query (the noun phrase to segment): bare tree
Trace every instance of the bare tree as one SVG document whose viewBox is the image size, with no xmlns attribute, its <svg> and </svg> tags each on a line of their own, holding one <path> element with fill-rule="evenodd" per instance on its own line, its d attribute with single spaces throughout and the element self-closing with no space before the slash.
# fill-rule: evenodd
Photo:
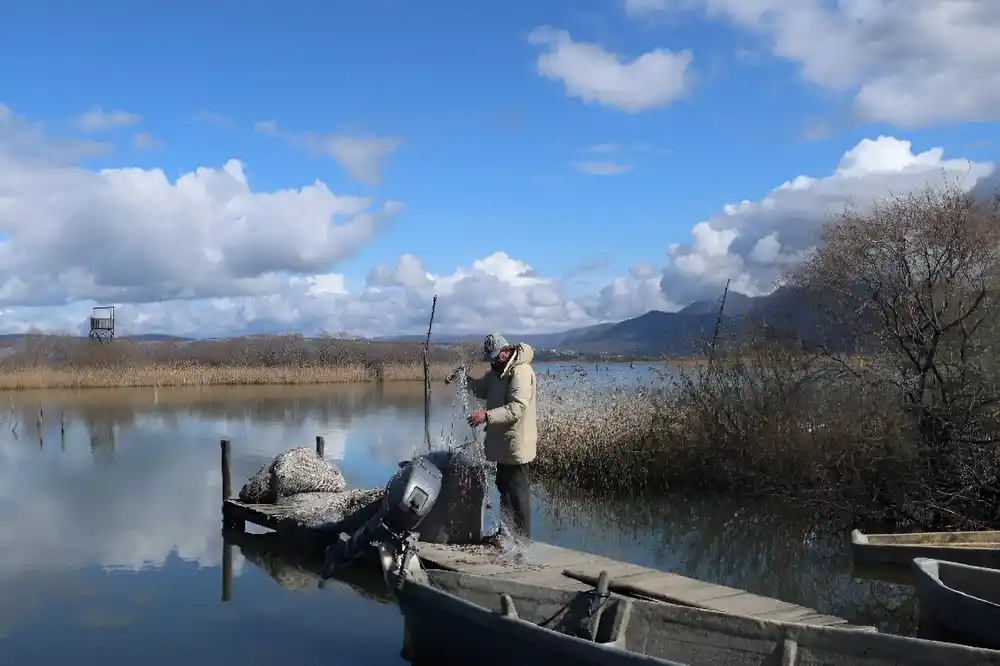
<svg viewBox="0 0 1000 666">
<path fill-rule="evenodd" d="M 997 201 L 981 202 L 955 184 L 945 188 L 889 198 L 864 212 L 850 211 L 824 228 L 815 254 L 788 274 L 789 283 L 814 293 L 829 325 L 855 343 L 858 356 L 831 352 L 854 379 L 893 388 L 912 424 L 910 441 L 922 469 L 924 490 L 933 489 L 925 504 L 938 513 L 952 511 L 989 520 L 1000 519 L 997 452 L 1000 387 L 996 379 L 1000 354 L 1000 291 L 1000 208 Z"/>
</svg>

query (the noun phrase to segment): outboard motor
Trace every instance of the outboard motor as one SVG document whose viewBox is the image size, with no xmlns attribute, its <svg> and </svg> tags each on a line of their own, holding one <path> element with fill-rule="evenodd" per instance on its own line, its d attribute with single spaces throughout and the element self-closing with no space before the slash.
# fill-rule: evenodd
<svg viewBox="0 0 1000 666">
<path fill-rule="evenodd" d="M 386 486 L 385 496 L 377 513 L 352 535 L 341 535 L 340 539 L 327 549 L 322 575 L 325 579 L 331 577 L 335 569 L 346 566 L 361 557 L 370 546 L 388 538 L 396 541 L 399 548 L 405 542 L 415 540 L 410 537 L 433 507 L 441 492 L 442 476 L 441 470 L 423 455 L 414 459 L 399 469 Z"/>
</svg>

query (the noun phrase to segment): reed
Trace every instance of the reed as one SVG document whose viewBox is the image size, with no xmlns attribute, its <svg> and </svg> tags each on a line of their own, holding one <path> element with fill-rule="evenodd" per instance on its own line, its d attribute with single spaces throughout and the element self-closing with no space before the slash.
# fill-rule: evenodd
<svg viewBox="0 0 1000 666">
<path fill-rule="evenodd" d="M 143 342 L 121 339 L 104 345 L 72 337 L 38 335 L 28 337 L 19 347 L 7 349 L 0 366 L 0 390 L 69 388 L 294 384 L 418 381 L 424 380 L 424 351 L 419 343 L 383 342 L 325 337 L 309 339 L 299 335 L 261 336 L 228 340 L 188 342 Z M 443 380 L 456 365 L 468 363 L 472 355 L 470 348 L 462 346 L 434 346 L 427 361 L 431 380 Z"/>
<path fill-rule="evenodd" d="M 282 385 L 352 383 L 382 381 L 423 381 L 423 368 L 421 364 L 394 363 L 382 366 L 378 373 L 361 364 L 338 366 L 299 366 L 257 367 L 160 364 L 72 368 L 57 368 L 41 366 L 14 369 L 0 368 L 0 390 L 103 388 L 208 386 L 227 385 Z M 430 366 L 431 379 L 437 381 L 444 380 L 454 365 L 438 363 Z"/>
<path fill-rule="evenodd" d="M 538 455 L 534 466 L 541 479 L 583 489 L 596 496 L 653 497 L 676 491 L 792 503 L 832 526 L 895 529 L 979 529 L 1000 527 L 994 481 L 1000 471 L 995 445 L 975 442 L 956 444 L 946 450 L 921 440 L 913 419 L 891 383 L 881 385 L 858 381 L 841 360 L 787 349 L 780 345 L 754 343 L 722 350 L 712 365 L 677 369 L 674 375 L 647 386 L 618 385 L 579 373 L 572 381 L 540 382 Z"/>
</svg>

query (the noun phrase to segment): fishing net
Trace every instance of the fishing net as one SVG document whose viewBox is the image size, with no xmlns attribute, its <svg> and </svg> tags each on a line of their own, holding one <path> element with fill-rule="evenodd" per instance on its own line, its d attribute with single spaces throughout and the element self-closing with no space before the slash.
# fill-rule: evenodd
<svg viewBox="0 0 1000 666">
<path fill-rule="evenodd" d="M 306 493 L 339 493 L 346 489 L 346 482 L 340 470 L 333 464 L 321 458 L 310 447 L 297 447 L 280 454 L 270 463 L 264 466 L 245 483 L 239 494 L 239 500 L 247 503 L 270 504 L 278 503 L 279 498 L 285 498 Z"/>
<path fill-rule="evenodd" d="M 367 489 L 350 489 L 339 492 L 313 492 L 283 497 L 274 505 L 286 511 L 285 517 L 293 519 L 301 528 L 326 528 L 350 533 L 359 528 L 372 516 L 376 513 L 385 493 L 385 488 L 371 488 Z"/>
</svg>

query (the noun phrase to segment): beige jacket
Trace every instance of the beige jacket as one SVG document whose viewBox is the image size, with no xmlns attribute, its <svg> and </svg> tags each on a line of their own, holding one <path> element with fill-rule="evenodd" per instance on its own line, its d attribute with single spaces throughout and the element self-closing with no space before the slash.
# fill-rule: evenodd
<svg viewBox="0 0 1000 666">
<path fill-rule="evenodd" d="M 537 443 L 536 378 L 532 365 L 533 350 L 530 345 L 520 343 L 502 373 L 498 374 L 491 369 L 481 378 L 468 377 L 468 389 L 475 396 L 486 401 L 487 418 L 485 444 L 485 455 L 487 460 L 501 464 L 524 464 L 535 460 Z"/>
</svg>

